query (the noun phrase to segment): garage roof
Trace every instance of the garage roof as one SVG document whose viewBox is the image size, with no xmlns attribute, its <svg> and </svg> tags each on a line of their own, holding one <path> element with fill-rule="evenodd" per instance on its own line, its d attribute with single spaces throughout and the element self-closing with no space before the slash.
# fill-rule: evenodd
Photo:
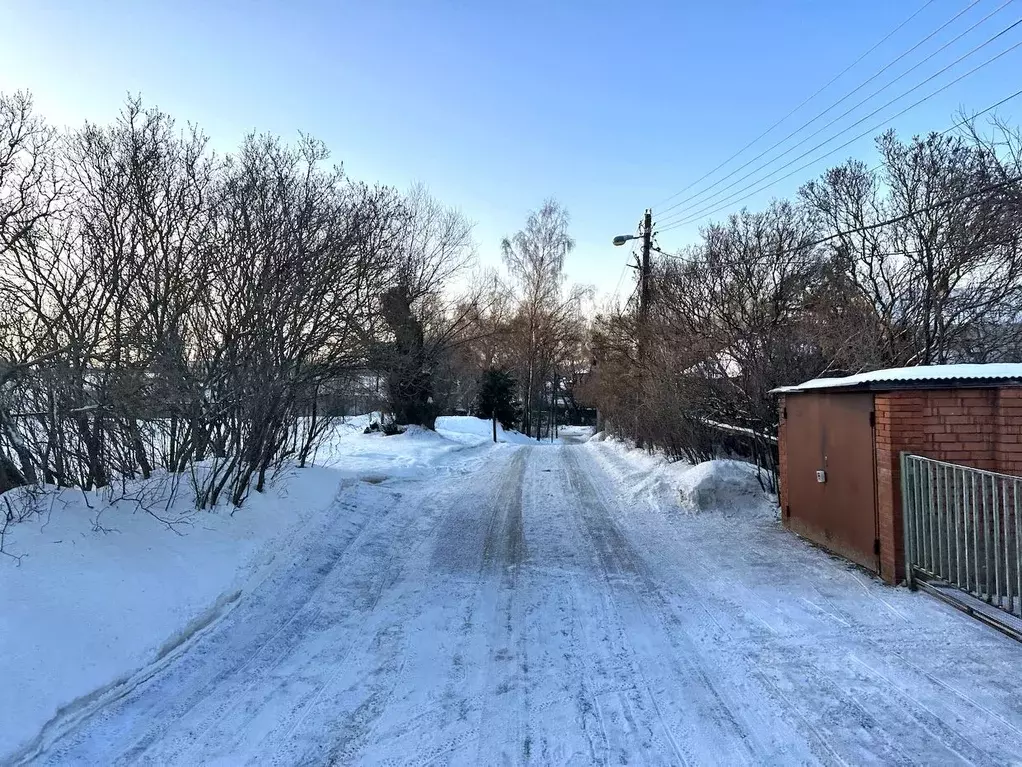
<svg viewBox="0 0 1022 767">
<path fill-rule="evenodd" d="M 779 387 L 770 392 L 775 394 L 792 393 L 825 389 L 854 390 L 874 390 L 976 387 L 1007 383 L 1022 385 L 1022 363 L 997 363 L 993 364 L 968 364 L 921 366 L 885 369 L 843 377 L 812 379 L 796 386 Z"/>
</svg>

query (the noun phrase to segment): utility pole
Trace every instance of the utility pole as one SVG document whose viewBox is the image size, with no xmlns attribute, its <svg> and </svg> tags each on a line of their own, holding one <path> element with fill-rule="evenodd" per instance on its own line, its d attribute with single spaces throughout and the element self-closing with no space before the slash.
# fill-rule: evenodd
<svg viewBox="0 0 1022 767">
<path fill-rule="evenodd" d="M 620 246 L 631 240 L 642 239 L 641 255 L 638 260 L 637 267 L 639 271 L 639 302 L 637 318 L 637 350 L 639 359 L 643 359 L 643 338 L 646 329 L 650 299 L 651 258 L 653 229 L 652 222 L 652 209 L 646 209 L 641 224 L 641 231 L 639 235 L 619 235 L 613 238 L 613 245 Z"/>
<path fill-rule="evenodd" d="M 635 395 L 636 408 L 640 397 L 642 370 L 646 352 L 646 337 L 648 326 L 648 315 L 650 299 L 650 288 L 651 266 L 650 259 L 652 248 L 652 209 L 646 209 L 641 224 L 641 231 L 639 235 L 620 235 L 613 238 L 614 246 L 620 246 L 631 240 L 642 239 L 642 249 L 638 264 L 639 276 L 639 302 L 636 326 L 636 355 L 638 363 L 637 380 Z M 639 446 L 645 441 L 640 438 Z"/>
<path fill-rule="evenodd" d="M 647 209 L 644 214 L 642 228 L 642 247 L 639 282 L 640 293 L 639 298 L 639 318 L 640 326 L 645 326 L 649 305 L 650 257 L 652 245 L 652 214 L 651 209 Z"/>
</svg>

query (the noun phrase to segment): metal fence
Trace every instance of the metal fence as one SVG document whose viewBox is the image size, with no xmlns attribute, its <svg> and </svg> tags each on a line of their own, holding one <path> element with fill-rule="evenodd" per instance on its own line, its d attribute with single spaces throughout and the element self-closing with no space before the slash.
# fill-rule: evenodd
<svg viewBox="0 0 1022 767">
<path fill-rule="evenodd" d="M 906 578 L 911 587 L 917 579 L 946 583 L 1017 616 L 1022 616 L 1022 478 L 972 468 L 913 455 L 902 454 L 902 502 L 905 538 Z"/>
</svg>

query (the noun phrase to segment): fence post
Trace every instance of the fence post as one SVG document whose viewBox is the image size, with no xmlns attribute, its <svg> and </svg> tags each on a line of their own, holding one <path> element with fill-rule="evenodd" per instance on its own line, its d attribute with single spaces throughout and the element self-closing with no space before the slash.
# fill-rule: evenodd
<svg viewBox="0 0 1022 767">
<path fill-rule="evenodd" d="M 915 521 L 913 517 L 914 508 L 913 495 L 910 489 L 911 485 L 910 474 L 910 463 L 908 453 L 902 451 L 900 455 L 901 473 L 901 504 L 904 539 L 904 557 L 905 579 L 906 584 L 909 589 L 915 590 L 915 585 L 912 566 L 914 555 L 912 538 Z"/>
</svg>

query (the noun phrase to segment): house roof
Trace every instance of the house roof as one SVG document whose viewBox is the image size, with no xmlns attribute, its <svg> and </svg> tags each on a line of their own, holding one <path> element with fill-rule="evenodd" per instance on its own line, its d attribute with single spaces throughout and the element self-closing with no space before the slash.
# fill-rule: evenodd
<svg viewBox="0 0 1022 767">
<path fill-rule="evenodd" d="M 874 390 L 952 388 L 982 387 L 996 384 L 1022 385 L 1022 363 L 996 363 L 992 364 L 965 364 L 921 366 L 885 369 L 843 377 L 813 379 L 798 385 L 775 388 L 771 393 L 776 394 L 796 393 L 819 390 Z"/>
</svg>

